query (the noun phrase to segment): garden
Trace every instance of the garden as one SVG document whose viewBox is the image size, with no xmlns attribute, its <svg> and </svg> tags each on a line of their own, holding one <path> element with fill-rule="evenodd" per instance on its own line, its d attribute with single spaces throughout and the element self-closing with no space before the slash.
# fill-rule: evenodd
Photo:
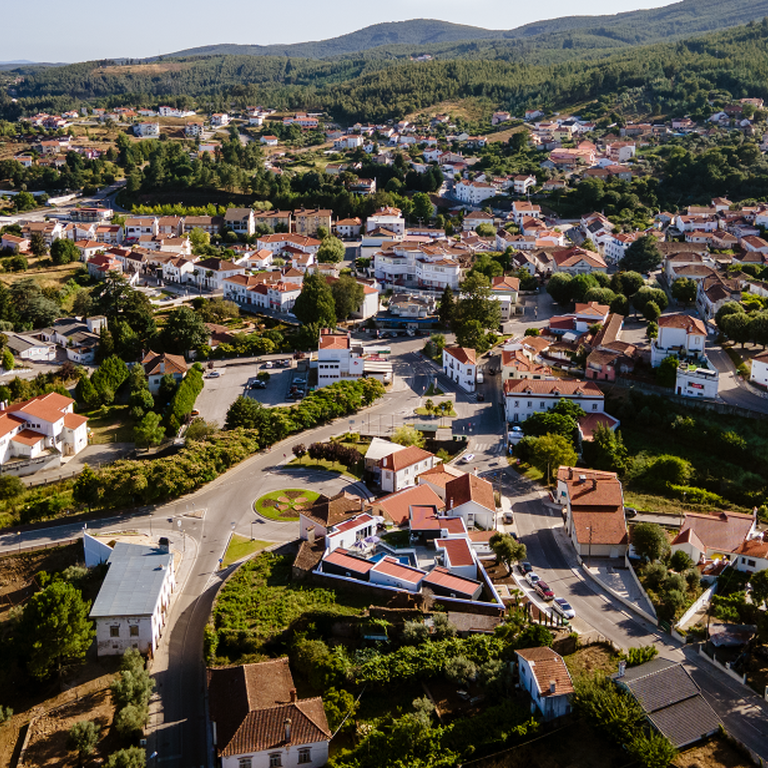
<svg viewBox="0 0 768 768">
<path fill-rule="evenodd" d="M 316 491 L 297 489 L 285 489 L 271 492 L 264 495 L 254 502 L 254 510 L 259 514 L 270 519 L 286 522 L 298 521 L 300 512 L 309 508 L 321 495 Z"/>
</svg>

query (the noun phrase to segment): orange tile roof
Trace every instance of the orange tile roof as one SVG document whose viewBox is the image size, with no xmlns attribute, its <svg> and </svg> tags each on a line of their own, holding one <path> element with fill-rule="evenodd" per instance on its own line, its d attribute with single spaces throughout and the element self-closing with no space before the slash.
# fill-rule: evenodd
<svg viewBox="0 0 768 768">
<path fill-rule="evenodd" d="M 453 466 L 441 462 L 418 475 L 419 482 L 428 482 L 431 484 L 445 488 L 446 484 L 455 478 L 466 473 Z"/>
<path fill-rule="evenodd" d="M 579 395 L 603 398 L 603 393 L 595 382 L 566 379 L 551 380 L 531 380 L 527 379 L 515 380 L 510 379 L 504 382 L 504 389 L 506 394 L 558 395 L 565 396 Z"/>
<path fill-rule="evenodd" d="M 11 438 L 12 441 L 32 446 L 44 439 L 45 435 L 30 429 L 23 429 Z"/>
<path fill-rule="evenodd" d="M 466 566 L 470 566 L 474 564 L 474 560 L 471 548 L 467 539 L 460 538 L 450 539 L 438 540 L 435 544 L 436 548 L 446 550 L 452 567 Z"/>
<path fill-rule="evenodd" d="M 768 541 L 761 538 L 753 538 L 745 541 L 738 547 L 734 551 L 735 554 L 753 558 L 768 559 Z"/>
<path fill-rule="evenodd" d="M 64 426 L 69 429 L 75 430 L 82 425 L 87 423 L 88 420 L 87 417 L 78 414 L 70 413 L 66 413 L 64 417 Z"/>
<path fill-rule="evenodd" d="M 398 451 L 384 457 L 380 461 L 380 466 L 385 469 L 398 472 L 405 468 L 434 456 L 433 454 L 416 446 L 410 446 L 402 450 Z"/>
<path fill-rule="evenodd" d="M 476 365 L 476 352 L 474 349 L 459 347 L 461 346 L 452 346 L 450 347 L 445 347 L 443 351 L 450 355 L 463 364 L 469 364 Z"/>
<path fill-rule="evenodd" d="M 467 473 L 450 481 L 446 486 L 446 505 L 448 510 L 454 509 L 469 501 L 473 501 L 491 512 L 496 512 L 493 487 L 490 482 L 471 473 Z"/>
<path fill-rule="evenodd" d="M 544 696 L 572 694 L 574 689 L 570 675 L 563 659 L 549 647 L 540 647 L 517 650 L 516 654 L 527 661 L 532 670 L 540 695 Z M 554 693 L 550 688 L 553 681 L 555 685 Z"/>
<path fill-rule="evenodd" d="M 185 374 L 188 368 L 185 360 L 182 355 L 174 355 L 166 353 L 156 353 L 150 350 L 145 356 L 142 361 L 145 371 L 148 376 L 162 373 L 165 374 Z"/>
<path fill-rule="evenodd" d="M 350 346 L 349 337 L 342 335 L 322 334 L 320 338 L 319 345 L 319 349 L 349 349 Z"/>
<path fill-rule="evenodd" d="M 669 315 L 664 315 L 658 318 L 658 323 L 659 327 L 682 328 L 689 334 L 694 333 L 706 336 L 707 333 L 706 328 L 702 320 L 683 313 L 677 313 Z"/>
<path fill-rule="evenodd" d="M 622 505 L 607 510 L 595 511 L 581 511 L 577 509 L 572 511 L 573 522 L 578 542 L 583 546 L 590 542 L 595 545 L 616 545 L 627 544 L 627 534 L 626 523 Z"/>
<path fill-rule="evenodd" d="M 393 557 L 387 555 L 377 562 L 371 570 L 414 584 L 419 584 L 425 575 L 425 572 L 420 570 L 403 564 Z"/>
<path fill-rule="evenodd" d="M 439 510 L 445 509 L 445 503 L 429 485 L 417 485 L 383 497 L 373 503 L 374 511 L 380 510 L 399 527 L 403 525 L 409 521 L 409 508 L 413 505 L 429 505 L 434 506 Z"/>
<path fill-rule="evenodd" d="M 0 437 L 3 437 L 15 429 L 25 424 L 25 421 L 6 412 L 0 414 Z"/>
<path fill-rule="evenodd" d="M 372 569 L 375 564 L 373 561 L 360 558 L 350 554 L 347 550 L 339 547 L 324 557 L 323 561 L 359 574 L 366 574 Z"/>
<path fill-rule="evenodd" d="M 724 552 L 733 552 L 744 542 L 754 523 L 753 515 L 723 511 L 716 515 L 710 515 L 699 513 L 685 513 L 680 535 L 691 529 L 706 547 L 712 549 Z"/>
<path fill-rule="evenodd" d="M 481 586 L 479 582 L 475 581 L 453 574 L 447 569 L 441 566 L 436 566 L 427 575 L 423 580 L 423 584 L 428 586 L 433 585 L 455 593 L 458 595 L 473 597 Z"/>
<path fill-rule="evenodd" d="M 57 393 L 50 393 L 26 401 L 11 405 L 8 409 L 9 412 L 22 412 L 30 415 L 49 423 L 55 423 L 63 418 L 65 410 L 75 402 L 72 399 L 61 395 Z"/>
</svg>

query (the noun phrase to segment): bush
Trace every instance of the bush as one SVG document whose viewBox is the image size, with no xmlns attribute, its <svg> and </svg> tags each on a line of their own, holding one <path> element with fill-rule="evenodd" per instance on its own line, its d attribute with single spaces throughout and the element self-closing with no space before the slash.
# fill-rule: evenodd
<svg viewBox="0 0 768 768">
<path fill-rule="evenodd" d="M 650 645 L 636 648 L 629 648 L 627 653 L 621 655 L 621 658 L 626 661 L 628 667 L 638 666 L 649 661 L 650 661 L 658 655 L 658 649 L 654 646 Z"/>
<path fill-rule="evenodd" d="M 311 443 L 306 452 L 312 460 L 323 459 L 332 462 L 337 462 L 351 469 L 357 468 L 362 462 L 364 457 L 358 450 L 348 447 L 336 442 L 331 441 L 326 443 Z"/>
<path fill-rule="evenodd" d="M 181 425 L 192 412 L 197 398 L 204 386 L 203 377 L 203 368 L 197 362 L 188 372 L 174 392 L 164 418 L 167 434 L 172 435 L 176 433 Z"/>
<path fill-rule="evenodd" d="M 676 550 L 671 556 L 670 561 L 670 565 L 677 573 L 682 573 L 691 567 L 694 563 L 688 554 L 682 550 Z"/>
<path fill-rule="evenodd" d="M 449 658 L 445 664 L 445 674 L 448 679 L 460 685 L 466 685 L 473 681 L 477 675 L 477 667 L 472 661 L 461 655 Z"/>
</svg>

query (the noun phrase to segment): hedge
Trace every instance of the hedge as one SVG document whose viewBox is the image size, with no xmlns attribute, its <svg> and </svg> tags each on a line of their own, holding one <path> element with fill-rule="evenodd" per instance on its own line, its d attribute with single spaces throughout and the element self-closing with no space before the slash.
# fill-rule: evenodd
<svg viewBox="0 0 768 768">
<path fill-rule="evenodd" d="M 199 363 L 195 363 L 182 380 L 176 390 L 166 411 L 165 420 L 167 432 L 171 435 L 176 434 L 187 416 L 191 414 L 197 398 L 204 387 L 203 370 Z"/>
</svg>

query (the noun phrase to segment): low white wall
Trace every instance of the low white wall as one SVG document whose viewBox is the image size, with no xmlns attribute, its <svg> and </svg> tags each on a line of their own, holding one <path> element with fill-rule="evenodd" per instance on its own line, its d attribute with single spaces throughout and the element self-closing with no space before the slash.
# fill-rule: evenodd
<svg viewBox="0 0 768 768">
<path fill-rule="evenodd" d="M 586 575 L 598 584 L 605 590 L 624 605 L 643 618 L 656 626 L 658 622 L 657 617 L 648 613 L 635 604 L 624 597 L 609 586 L 601 579 L 584 566 L 583 561 L 579 558 L 582 568 Z"/>
<path fill-rule="evenodd" d="M 683 629 L 688 621 L 698 612 L 703 605 L 710 602 L 712 596 L 716 590 L 717 581 L 706 590 L 702 594 L 682 616 L 675 626 L 676 628 Z"/>
</svg>

